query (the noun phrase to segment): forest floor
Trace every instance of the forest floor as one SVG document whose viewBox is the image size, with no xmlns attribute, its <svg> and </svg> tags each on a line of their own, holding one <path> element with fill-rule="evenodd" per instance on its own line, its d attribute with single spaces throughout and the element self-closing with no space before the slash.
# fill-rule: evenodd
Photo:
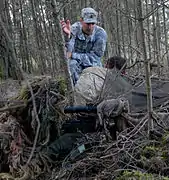
<svg viewBox="0 0 169 180">
<path fill-rule="evenodd" d="M 62 112 L 62 108 L 67 105 L 67 98 L 64 93 L 62 84 L 55 80 L 50 78 L 42 78 L 40 77 L 30 81 L 30 86 L 26 86 L 26 82 L 19 82 L 11 80 L 5 81 L 0 84 L 0 99 L 1 103 L 0 110 L 0 136 L 1 150 L 0 179 L 8 180 L 44 179 L 53 180 L 60 179 L 107 180 L 113 179 L 118 180 L 140 180 L 144 179 L 149 180 L 168 180 L 169 174 L 169 118 L 168 113 L 164 112 L 154 111 L 153 119 L 154 125 L 154 129 L 149 130 L 147 113 L 131 116 L 139 122 L 137 124 L 117 134 L 117 140 L 106 139 L 105 134 L 101 132 L 83 134 L 73 150 L 65 157 L 57 159 L 58 153 L 49 148 L 51 139 L 55 142 L 60 136 L 60 127 L 64 120 L 70 118 Z M 71 138 L 67 137 L 70 143 Z M 167 108 L 168 103 L 165 104 Z"/>
</svg>

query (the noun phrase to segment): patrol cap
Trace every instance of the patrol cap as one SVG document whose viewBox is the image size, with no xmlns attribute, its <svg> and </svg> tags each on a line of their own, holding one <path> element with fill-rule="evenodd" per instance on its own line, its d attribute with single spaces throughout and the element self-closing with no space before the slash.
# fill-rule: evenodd
<svg viewBox="0 0 169 180">
<path fill-rule="evenodd" d="M 83 9 L 82 9 L 81 13 L 81 17 L 82 17 L 84 22 L 87 23 L 97 23 L 97 18 L 98 14 L 97 11 L 96 11 L 92 8 L 88 7 Z"/>
</svg>

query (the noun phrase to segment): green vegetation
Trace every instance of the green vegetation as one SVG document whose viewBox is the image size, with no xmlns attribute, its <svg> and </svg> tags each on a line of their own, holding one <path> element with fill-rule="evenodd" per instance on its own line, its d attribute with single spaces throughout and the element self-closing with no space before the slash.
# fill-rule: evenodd
<svg viewBox="0 0 169 180">
<path fill-rule="evenodd" d="M 66 95 L 67 89 L 66 80 L 62 77 L 60 77 L 56 80 L 58 81 L 59 89 L 60 95 L 61 93 L 64 97 Z"/>
<path fill-rule="evenodd" d="M 159 176 L 147 173 L 143 173 L 139 171 L 124 171 L 120 177 L 116 178 L 116 180 L 169 180 L 169 178 L 167 177 Z"/>
<path fill-rule="evenodd" d="M 147 146 L 143 149 L 142 154 L 142 155 L 146 157 L 146 158 L 150 158 L 157 155 L 160 150 L 158 147 L 152 146 Z"/>
</svg>

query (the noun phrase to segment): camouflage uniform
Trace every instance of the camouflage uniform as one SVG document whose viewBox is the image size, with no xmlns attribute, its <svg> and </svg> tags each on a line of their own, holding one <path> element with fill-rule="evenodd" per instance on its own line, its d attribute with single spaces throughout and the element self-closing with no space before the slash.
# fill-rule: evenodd
<svg viewBox="0 0 169 180">
<path fill-rule="evenodd" d="M 95 26 L 92 35 L 86 36 L 82 31 L 82 26 L 80 22 L 77 22 L 71 26 L 71 37 L 70 41 L 67 42 L 67 48 L 68 52 L 72 52 L 72 56 L 70 61 L 69 62 L 70 69 L 71 75 L 75 84 L 76 82 L 79 78 L 79 76 L 83 69 L 87 68 L 88 67 L 98 66 L 102 66 L 101 59 L 104 53 L 106 46 L 107 38 L 107 34 L 104 29 L 96 25 Z M 91 18 L 87 19 L 90 20 L 90 19 Z"/>
</svg>

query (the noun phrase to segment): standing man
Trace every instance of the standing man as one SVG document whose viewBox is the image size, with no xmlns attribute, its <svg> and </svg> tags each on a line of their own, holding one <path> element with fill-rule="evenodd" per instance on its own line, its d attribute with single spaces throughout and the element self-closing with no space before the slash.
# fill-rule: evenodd
<svg viewBox="0 0 169 180">
<path fill-rule="evenodd" d="M 67 58 L 70 60 L 69 63 L 71 75 L 74 85 L 75 85 L 77 80 L 79 79 L 79 75 L 81 74 L 82 70 L 88 67 L 98 66 L 102 67 L 101 58 L 104 54 L 104 53 L 106 46 L 107 38 L 107 34 L 104 29 L 96 25 L 98 13 L 92 8 L 88 7 L 83 9 L 82 8 L 80 21 L 75 23 L 71 26 L 70 22 L 71 21 L 67 20 L 66 21 L 62 20 L 61 23 L 63 31 L 67 36 L 68 40 L 66 44 L 67 48 Z"/>
</svg>

